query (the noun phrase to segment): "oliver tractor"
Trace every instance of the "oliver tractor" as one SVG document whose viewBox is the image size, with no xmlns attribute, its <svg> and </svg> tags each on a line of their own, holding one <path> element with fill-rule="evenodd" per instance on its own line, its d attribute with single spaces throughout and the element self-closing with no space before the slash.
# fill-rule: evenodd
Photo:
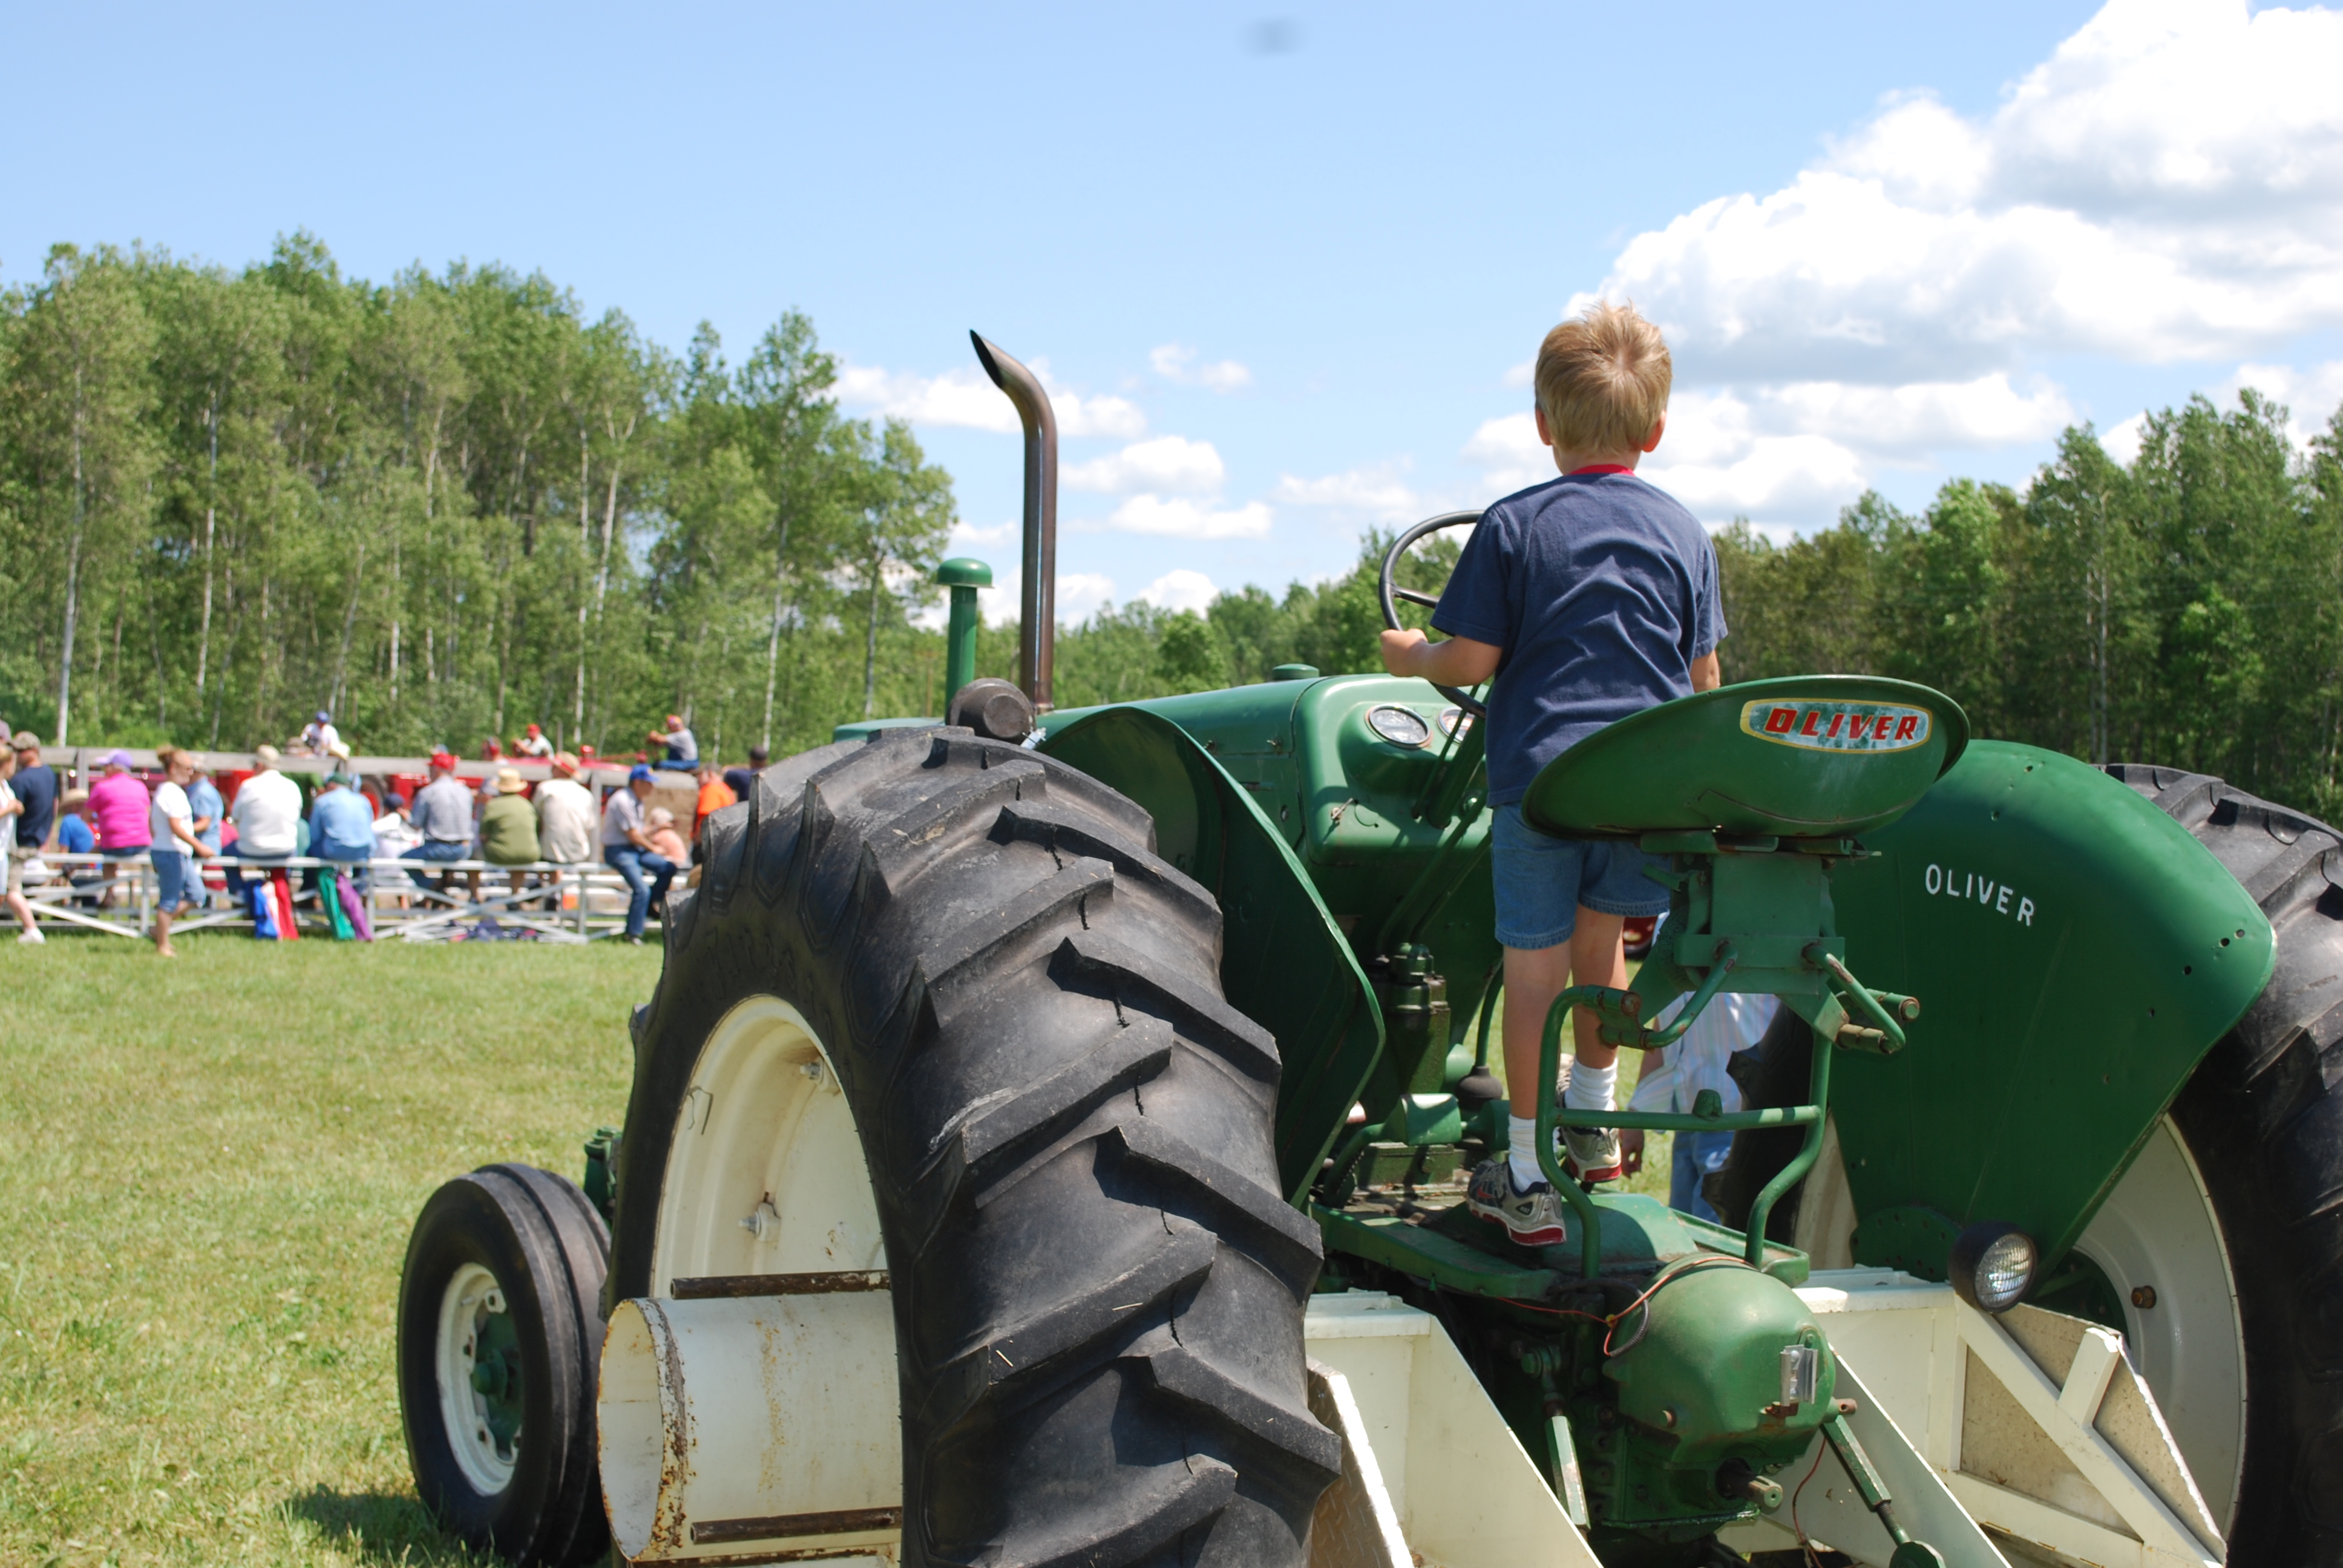
<svg viewBox="0 0 2343 1568">
<path fill-rule="evenodd" d="M 863 725 L 775 766 L 702 829 L 695 886 L 671 897 L 659 985 L 632 1019 L 636 1070 L 623 1124 L 588 1143 L 584 1181 L 496 1164 L 441 1187 L 415 1228 L 399 1296 L 399 1386 L 417 1489 L 449 1531 L 513 1562 L 1074 1565 L 2001 1564 L 2343 1564 L 2343 839 L 2214 779 L 1977 740 L 1944 694 L 1884 678 L 1815 676 L 1735 685 L 1645 711 L 1574 748 L 1536 779 L 1524 814 L 1549 833 L 1631 839 L 1662 860 L 1672 909 L 1628 990 L 1568 991 L 1545 1022 L 1540 1122 L 1551 1129 L 1564 1011 L 1586 1008 L 1623 1047 L 1663 1049 L 1720 992 L 1769 992 L 1783 1004 L 1743 1079 L 1747 1109 L 1584 1117 L 1624 1128 L 1738 1134 L 1712 1192 L 1733 1229 L 1568 1180 L 1565 1241 L 1532 1251 L 1466 1211 L 1463 1174 L 1505 1140 L 1488 1045 L 1499 996 L 1478 702 L 1416 681 L 1283 668 L 1269 684 L 1072 712 L 1050 707 L 1056 441 L 1047 397 L 1022 365 L 976 340 L 1028 432 L 1021 685 L 969 679 L 973 588 L 957 589 L 950 717 Z M 1385 617 L 1398 625 L 1409 548 L 1460 513 L 1402 535 L 1383 568 Z"/>
</svg>

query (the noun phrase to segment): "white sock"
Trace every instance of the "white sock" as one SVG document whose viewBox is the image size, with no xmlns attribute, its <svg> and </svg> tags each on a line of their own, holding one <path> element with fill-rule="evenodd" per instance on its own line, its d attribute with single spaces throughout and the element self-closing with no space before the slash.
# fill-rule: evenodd
<svg viewBox="0 0 2343 1568">
<path fill-rule="evenodd" d="M 1615 1059 L 1611 1065 L 1597 1069 L 1581 1060 L 1574 1061 L 1564 1096 L 1564 1105 L 1568 1108 L 1587 1111 L 1613 1111 L 1617 1066 Z"/>
<path fill-rule="evenodd" d="M 1515 1189 L 1523 1191 L 1545 1179 L 1538 1164 L 1535 1141 L 1536 1120 L 1509 1114 L 1509 1164 Z"/>
</svg>

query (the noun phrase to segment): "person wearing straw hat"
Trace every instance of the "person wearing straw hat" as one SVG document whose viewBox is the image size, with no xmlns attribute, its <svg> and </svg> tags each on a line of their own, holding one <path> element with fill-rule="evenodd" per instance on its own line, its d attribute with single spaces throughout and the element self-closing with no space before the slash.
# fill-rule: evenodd
<svg viewBox="0 0 2343 1568">
<path fill-rule="evenodd" d="M 527 798 L 528 787 L 516 768 L 499 768 L 494 779 L 495 796 L 485 808 L 480 821 L 483 859 L 494 865 L 519 867 L 534 864 L 540 859 L 537 811 Z M 528 879 L 527 873 L 517 869 L 510 872 L 510 890 L 520 893 Z"/>
</svg>

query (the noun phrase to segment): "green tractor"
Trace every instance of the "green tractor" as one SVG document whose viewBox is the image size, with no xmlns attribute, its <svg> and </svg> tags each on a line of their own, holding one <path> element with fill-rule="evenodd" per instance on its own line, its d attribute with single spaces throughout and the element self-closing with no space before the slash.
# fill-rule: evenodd
<svg viewBox="0 0 2343 1568">
<path fill-rule="evenodd" d="M 1589 1009 L 1621 1046 L 1662 1049 L 1722 992 L 1768 993 L 1782 1004 L 1743 1081 L 1748 1109 L 1587 1117 L 1624 1128 L 1737 1134 L 1712 1192 L 1730 1228 L 1569 1180 L 1565 1241 L 1528 1250 L 1463 1208 L 1464 1173 L 1505 1140 L 1487 1044 L 1499 1004 L 1477 701 L 1415 681 L 1285 668 L 1268 684 L 1079 711 L 1050 706 L 1056 435 L 1039 382 L 980 337 L 977 352 L 1027 428 L 1022 685 L 969 680 L 973 564 L 956 567 L 950 717 L 860 725 L 777 765 L 703 829 L 694 887 L 671 898 L 660 983 L 632 1020 L 636 1070 L 623 1123 L 589 1141 L 583 1181 L 501 1164 L 448 1181 L 424 1208 L 398 1301 L 399 1389 L 417 1489 L 453 1533 L 513 1562 L 1073 1565 L 1998 1564 L 2343 1564 L 2343 839 L 2212 779 L 1974 740 L 1952 699 L 1896 680 L 1817 676 L 1727 686 L 1617 723 L 1547 767 L 1523 807 L 1550 833 L 1631 839 L 1664 860 L 1672 908 L 1628 990 L 1568 991 L 1545 1022 L 1540 1125 L 1551 1129 L 1564 1012 Z M 1407 550 L 1460 513 L 1402 535 L 1383 568 L 1385 617 L 1398 625 Z"/>
</svg>

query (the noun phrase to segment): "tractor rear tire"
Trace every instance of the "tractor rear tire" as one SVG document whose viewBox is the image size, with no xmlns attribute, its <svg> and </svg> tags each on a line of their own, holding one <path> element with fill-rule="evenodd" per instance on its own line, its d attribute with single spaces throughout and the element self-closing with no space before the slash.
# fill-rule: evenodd
<svg viewBox="0 0 2343 1568">
<path fill-rule="evenodd" d="M 566 1568 L 599 1560 L 608 1549 L 597 1468 L 595 1390 L 604 1327 L 598 1306 L 609 1241 L 601 1217 L 575 1186 L 551 1171 L 500 1163 L 447 1182 L 427 1200 L 412 1231 L 400 1282 L 396 1343 L 397 1385 L 411 1468 L 423 1503 L 442 1528 L 471 1546 L 516 1563 Z M 465 1373 L 485 1362 L 497 1386 L 483 1396 Z M 518 1417 L 518 1430 L 491 1432 L 493 1401 L 496 1422 Z"/>
<path fill-rule="evenodd" d="M 2343 834 L 2318 820 L 2235 789 L 2209 776 L 2138 765 L 2116 765 L 2107 770 L 2163 808 L 2208 848 L 2265 910 L 2277 934 L 2273 979 L 2235 1029 L 2216 1045 L 2177 1100 L 2171 1113 L 2202 1176 L 2229 1259 L 2247 1367 L 2245 1439 L 2229 1561 L 2343 1568 Z"/>
<path fill-rule="evenodd" d="M 761 774 L 747 800 L 709 818 L 698 890 L 674 892 L 660 985 L 637 1020 L 638 1066 L 618 1166 L 611 1298 L 660 1294 L 695 1268 L 748 1272 L 767 1202 L 786 1236 L 797 1166 L 689 1152 L 743 1135 L 701 1078 L 746 1016 L 788 1017 L 804 1076 L 819 1083 L 825 1063 L 844 1098 L 884 1253 L 845 1235 L 835 1268 L 886 1268 L 895 1319 L 902 1437 L 903 1560 L 907 1564 L 1299 1565 L 1316 1495 L 1339 1473 L 1340 1440 L 1307 1413 L 1302 1313 L 1322 1257 L 1316 1228 L 1280 1196 L 1271 1134 L 1280 1065 L 1273 1039 L 1222 1000 L 1220 913 L 1210 895 L 1158 858 L 1147 813 L 1095 780 L 1036 753 L 955 729 L 890 731 L 791 758 Z M 745 1179 L 702 1169 L 752 1166 Z"/>
</svg>

